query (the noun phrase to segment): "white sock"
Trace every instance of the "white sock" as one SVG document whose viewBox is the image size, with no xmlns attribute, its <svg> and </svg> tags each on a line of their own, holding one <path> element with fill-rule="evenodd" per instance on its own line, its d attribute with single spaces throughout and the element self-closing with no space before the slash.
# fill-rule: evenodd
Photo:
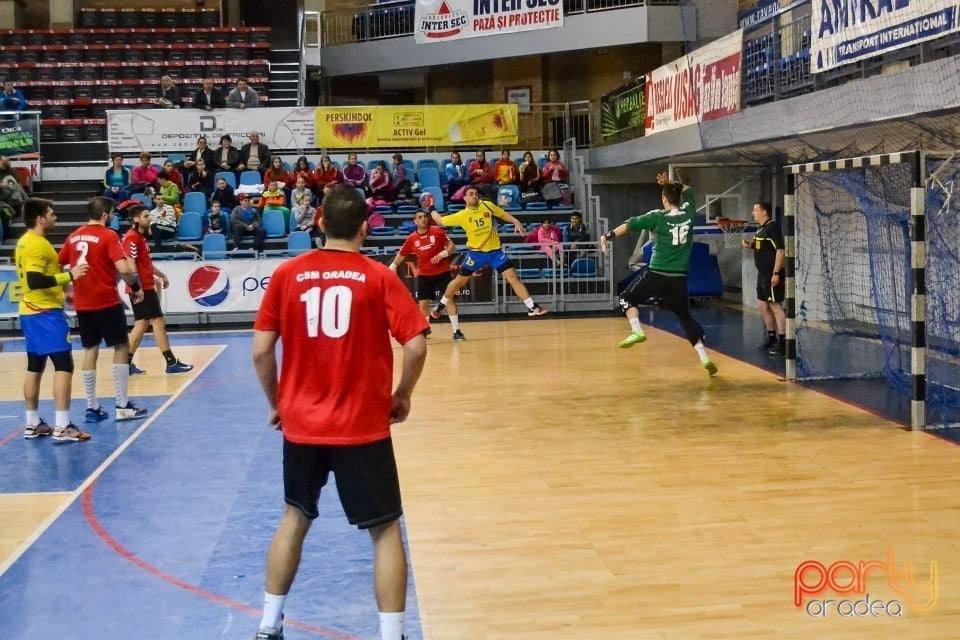
<svg viewBox="0 0 960 640">
<path fill-rule="evenodd" d="M 459 331 L 459 320 L 458 315 L 449 315 L 449 319 L 454 332 Z"/>
<path fill-rule="evenodd" d="M 115 385 L 116 407 L 126 407 L 128 403 L 129 364 L 112 364 L 113 376 Z"/>
<path fill-rule="evenodd" d="M 380 634 L 381 640 L 402 640 L 402 632 L 403 628 L 404 612 L 390 612 L 392 613 L 379 612 L 380 630 Z"/>
<path fill-rule="evenodd" d="M 27 426 L 38 426 L 40 423 L 40 418 L 38 409 L 32 410 L 26 409 L 26 422 Z"/>
<path fill-rule="evenodd" d="M 640 334 L 642 335 L 644 333 L 639 318 L 630 318 L 629 323 L 634 333 Z"/>
<path fill-rule="evenodd" d="M 99 404 L 96 397 L 96 370 L 83 370 L 82 373 L 83 384 L 87 402 L 87 409 L 98 409 L 100 405 Z"/>
<path fill-rule="evenodd" d="M 527 298 L 522 301 L 529 310 L 533 310 L 536 306 L 532 297 Z"/>
<path fill-rule="evenodd" d="M 65 427 L 70 424 L 69 415 L 69 410 L 55 410 L 55 427 Z"/>
<path fill-rule="evenodd" d="M 700 358 L 701 362 L 704 362 L 710 359 L 703 344 L 701 340 L 700 342 L 693 346 L 695 350 Z"/>
<path fill-rule="evenodd" d="M 442 296 L 440 300 L 440 304 L 445 306 L 447 304 L 448 300 L 448 299 L 445 295 L 443 296 Z"/>
<path fill-rule="evenodd" d="M 265 592 L 264 597 L 263 617 L 262 618 L 260 628 L 271 627 L 275 629 L 280 629 L 282 622 L 282 614 L 286 596 L 284 595 L 275 595 Z"/>
</svg>

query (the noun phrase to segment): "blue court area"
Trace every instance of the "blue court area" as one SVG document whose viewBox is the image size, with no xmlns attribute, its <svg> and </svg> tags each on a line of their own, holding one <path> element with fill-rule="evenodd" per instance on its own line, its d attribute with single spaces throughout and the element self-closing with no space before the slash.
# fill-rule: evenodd
<svg viewBox="0 0 960 640">
<path fill-rule="evenodd" d="M 76 491 L 97 467 L 143 423 L 104 423 L 91 429 L 95 438 L 89 443 L 54 444 L 47 438 L 26 442 L 19 434 L 22 406 L 4 403 L 3 433 L 18 432 L 0 445 L 0 489 L 4 494 L 72 490 L 76 499 L 0 578 L 0 637 L 22 640 L 112 638 L 162 639 L 251 638 L 259 623 L 267 548 L 283 508 L 281 472 L 281 436 L 266 425 L 266 408 L 250 362 L 250 333 L 173 335 L 174 344 L 226 344 L 225 348 L 82 493 Z M 306 542 L 301 570 L 286 606 L 286 638 L 378 639 L 379 635 L 372 580 L 372 552 L 368 534 L 347 525 L 332 482 L 321 498 L 320 516 Z M 409 638 L 422 639 L 412 575 L 408 593 L 406 632 Z M 138 398 L 154 412 L 169 397 Z"/>
</svg>

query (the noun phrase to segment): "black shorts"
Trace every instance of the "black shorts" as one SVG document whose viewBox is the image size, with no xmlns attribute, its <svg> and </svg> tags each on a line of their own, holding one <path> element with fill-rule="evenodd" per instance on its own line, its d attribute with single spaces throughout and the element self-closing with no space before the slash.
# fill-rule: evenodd
<svg viewBox="0 0 960 640">
<path fill-rule="evenodd" d="M 299 509 L 308 519 L 318 518 L 317 502 L 330 472 L 334 474 L 341 505 L 350 523 L 361 529 L 367 529 L 391 522 L 403 515 L 398 476 L 391 437 L 369 444 L 349 446 L 328 446 L 296 444 L 284 439 L 283 457 L 284 490 L 286 503 Z"/>
<path fill-rule="evenodd" d="M 773 286 L 771 282 L 772 272 L 758 272 L 756 289 L 758 300 L 773 303 L 782 303 L 785 295 L 785 282 L 784 272 L 781 271 L 779 280 L 777 285 Z"/>
<path fill-rule="evenodd" d="M 645 303 L 652 298 L 660 298 L 662 306 L 678 314 L 689 314 L 689 298 L 687 276 L 681 274 L 670 276 L 656 272 L 648 271 L 643 275 L 630 282 L 620 296 L 620 305 L 624 311 L 630 307 L 635 307 Z"/>
<path fill-rule="evenodd" d="M 445 272 L 437 275 L 429 276 L 418 275 L 416 279 L 415 293 L 417 301 L 431 301 L 440 298 L 451 280 L 450 271 Z"/>
<path fill-rule="evenodd" d="M 128 340 L 126 315 L 122 303 L 115 306 L 94 311 L 77 311 L 78 326 L 82 347 L 89 348 L 99 346 L 102 340 L 109 347 L 126 344 Z"/>
<path fill-rule="evenodd" d="M 155 289 L 143 290 L 144 297 L 143 301 L 132 305 L 132 309 L 135 320 L 149 320 L 163 317 L 163 313 L 160 304 L 160 299 Z"/>
</svg>

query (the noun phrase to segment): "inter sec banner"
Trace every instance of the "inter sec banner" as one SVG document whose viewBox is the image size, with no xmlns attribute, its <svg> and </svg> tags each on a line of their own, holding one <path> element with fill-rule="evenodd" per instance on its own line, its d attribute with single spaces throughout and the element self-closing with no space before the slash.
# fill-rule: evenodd
<svg viewBox="0 0 960 640">
<path fill-rule="evenodd" d="M 477 105 L 434 105 L 347 107 L 321 107 L 316 109 L 316 146 L 329 149 L 367 147 L 428 147 L 457 145 L 482 146 L 515 145 L 518 141 L 518 106 L 514 104 L 481 104 Z"/>
<path fill-rule="evenodd" d="M 24 111 L 22 112 L 0 112 L 0 155 L 5 156 L 10 160 L 11 166 L 25 169 L 33 179 L 39 180 L 40 172 L 40 111 Z"/>
<path fill-rule="evenodd" d="M 417 0 L 415 7 L 415 42 L 421 44 L 458 40 L 473 37 L 511 33 L 563 26 L 563 13 L 561 0 Z"/>
<path fill-rule="evenodd" d="M 821 72 L 863 59 L 876 56 L 958 31 L 958 6 L 954 0 L 879 0 L 875 2 L 847 0 L 835 0 L 814 5 L 812 15 L 811 68 L 812 72 Z"/>
<path fill-rule="evenodd" d="M 647 74 L 645 83 L 646 103 L 645 136 L 730 115 L 739 111 L 741 87 L 740 75 L 743 34 L 742 28 Z"/>
<path fill-rule="evenodd" d="M 159 152 L 178 151 L 186 153 L 195 150 L 198 135 L 206 136 L 211 148 L 217 148 L 217 142 L 222 135 L 229 134 L 238 148 L 247 142 L 251 131 L 258 131 L 261 141 L 273 149 L 317 149 L 314 121 L 314 107 L 268 107 L 251 109 L 220 109 L 208 112 L 200 109 L 146 109 L 107 111 L 107 134 L 110 152 L 138 154 L 142 151 Z"/>
</svg>

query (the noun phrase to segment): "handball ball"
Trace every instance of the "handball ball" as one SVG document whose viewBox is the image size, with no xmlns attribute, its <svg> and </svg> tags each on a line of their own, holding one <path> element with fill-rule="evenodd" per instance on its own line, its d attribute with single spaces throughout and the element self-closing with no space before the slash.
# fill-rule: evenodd
<svg viewBox="0 0 960 640">
<path fill-rule="evenodd" d="M 435 201 L 434 197 L 431 193 L 427 192 L 421 195 L 419 199 L 420 206 L 423 210 L 428 211 L 435 206 Z"/>
</svg>

